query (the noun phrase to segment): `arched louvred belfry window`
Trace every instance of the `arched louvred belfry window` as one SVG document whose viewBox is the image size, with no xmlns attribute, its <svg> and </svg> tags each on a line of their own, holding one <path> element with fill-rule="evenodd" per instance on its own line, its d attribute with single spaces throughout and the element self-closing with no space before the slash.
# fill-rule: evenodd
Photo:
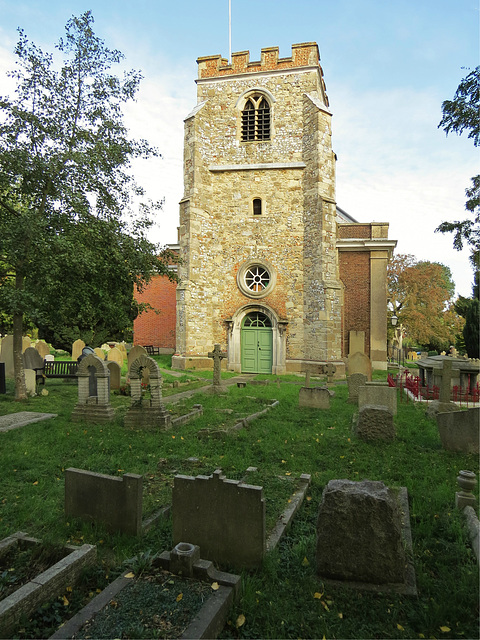
<svg viewBox="0 0 480 640">
<path fill-rule="evenodd" d="M 255 140 L 255 107 L 252 101 L 249 99 L 246 103 L 244 109 L 242 113 L 242 140 L 247 141 L 251 140 Z"/>
<path fill-rule="evenodd" d="M 254 95 L 247 99 L 242 114 L 242 141 L 251 141 L 266 140 L 270 139 L 270 106 L 266 99 L 260 95 Z"/>
</svg>

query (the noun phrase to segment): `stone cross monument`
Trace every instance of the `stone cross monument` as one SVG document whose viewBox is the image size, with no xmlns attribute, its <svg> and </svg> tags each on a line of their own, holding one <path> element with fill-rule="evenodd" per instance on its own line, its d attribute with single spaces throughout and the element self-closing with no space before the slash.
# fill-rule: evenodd
<svg viewBox="0 0 480 640">
<path fill-rule="evenodd" d="M 213 372 L 213 386 L 218 388 L 221 384 L 221 360 L 227 357 L 226 353 L 221 351 L 220 344 L 214 344 L 214 351 L 207 353 L 208 357 L 213 359 L 214 363 Z"/>
</svg>

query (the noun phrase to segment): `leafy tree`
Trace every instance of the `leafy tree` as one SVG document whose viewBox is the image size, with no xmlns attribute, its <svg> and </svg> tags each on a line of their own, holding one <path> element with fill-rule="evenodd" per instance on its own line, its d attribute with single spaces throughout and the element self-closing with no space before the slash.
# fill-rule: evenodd
<svg viewBox="0 0 480 640">
<path fill-rule="evenodd" d="M 480 325 L 480 302 L 476 297 L 468 302 L 470 302 L 466 310 L 465 319 L 465 325 L 463 331 L 463 335 L 468 356 L 471 358 L 480 358 L 480 337 L 478 329 Z"/>
<path fill-rule="evenodd" d="M 413 255 L 405 254 L 398 254 L 389 262 L 387 275 L 389 300 L 398 319 L 397 335 L 406 335 L 410 343 L 436 349 L 447 349 L 451 344 L 455 344 L 455 335 L 461 330 L 462 322 L 451 303 L 455 288 L 449 268 L 441 264 L 424 261 L 417 262 Z"/>
<path fill-rule="evenodd" d="M 162 205 L 143 201 L 144 193 L 131 176 L 131 159 L 159 155 L 146 141 L 130 139 L 123 122 L 122 104 L 134 98 L 141 79 L 139 72 L 129 71 L 120 78 L 110 72 L 111 67 L 123 59 L 121 52 L 109 50 L 93 31 L 93 17 L 89 11 L 78 17 L 71 17 L 66 26 L 66 37 L 56 46 L 63 63 L 56 71 L 54 56 L 43 52 L 20 31 L 16 48 L 17 68 L 10 74 L 17 82 L 15 98 L 0 97 L 0 307 L 13 317 L 16 398 L 26 398 L 21 351 L 22 330 L 25 317 L 35 320 L 44 333 L 61 344 L 73 337 L 86 337 L 98 343 L 107 329 L 117 333 L 128 327 L 137 311 L 133 297 L 134 284 L 140 289 L 155 272 L 174 278 L 167 266 L 175 257 L 148 241 L 149 219 Z"/>
<path fill-rule="evenodd" d="M 472 71 L 460 82 L 453 99 L 444 101 L 442 105 L 443 116 L 438 128 L 443 128 L 447 135 L 451 132 L 460 135 L 465 132 L 473 141 L 475 147 L 480 146 L 480 65 Z M 467 199 L 466 210 L 473 214 L 473 219 L 468 218 L 462 221 L 442 222 L 435 231 L 448 232 L 454 232 L 454 248 L 461 250 L 465 242 L 470 245 L 473 251 L 478 251 L 480 247 L 480 174 L 472 177 L 472 186 L 466 190 Z"/>
</svg>

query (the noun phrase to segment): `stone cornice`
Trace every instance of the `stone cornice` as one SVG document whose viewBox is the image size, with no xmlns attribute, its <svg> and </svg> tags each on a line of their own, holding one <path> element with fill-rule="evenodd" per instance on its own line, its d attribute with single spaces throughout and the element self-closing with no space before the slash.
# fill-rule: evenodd
<svg viewBox="0 0 480 640">
<path fill-rule="evenodd" d="M 266 169 L 271 170 L 300 169 L 302 170 L 306 168 L 306 164 L 303 162 L 291 162 L 289 163 L 253 163 L 249 164 L 209 165 L 208 168 L 210 172 L 237 171 L 264 170 Z"/>
<path fill-rule="evenodd" d="M 397 244 L 397 240 L 391 240 L 383 238 L 337 238 L 336 242 L 336 246 L 339 251 L 393 251 Z"/>
</svg>

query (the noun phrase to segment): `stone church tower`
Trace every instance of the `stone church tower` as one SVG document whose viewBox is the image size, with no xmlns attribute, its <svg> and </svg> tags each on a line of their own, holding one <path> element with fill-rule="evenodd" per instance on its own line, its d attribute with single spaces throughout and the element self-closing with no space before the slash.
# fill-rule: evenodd
<svg viewBox="0 0 480 640">
<path fill-rule="evenodd" d="M 316 43 L 293 44 L 291 57 L 280 58 L 278 47 L 262 49 L 259 62 L 250 62 L 248 51 L 233 53 L 231 65 L 219 55 L 198 58 L 197 105 L 185 120 L 184 173 L 184 196 L 180 203 L 179 241 L 181 261 L 177 299 L 176 353 L 171 365 L 181 368 L 212 366 L 207 354 L 216 342 L 228 353 L 227 368 L 236 371 L 280 374 L 304 369 L 304 364 L 333 362 L 342 371 L 344 289 L 340 279 L 335 188 L 335 159 L 331 139 L 331 115 Z M 387 304 L 384 290 L 381 299 Z"/>
</svg>

